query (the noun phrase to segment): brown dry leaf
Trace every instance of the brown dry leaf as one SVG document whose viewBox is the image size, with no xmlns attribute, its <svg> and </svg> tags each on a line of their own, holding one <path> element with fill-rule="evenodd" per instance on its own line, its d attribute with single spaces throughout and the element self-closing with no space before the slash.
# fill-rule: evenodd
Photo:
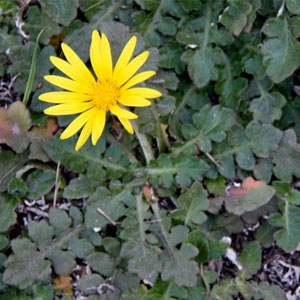
<svg viewBox="0 0 300 300">
<path fill-rule="evenodd" d="M 59 34 L 57 35 L 53 35 L 50 39 L 49 43 L 55 50 L 56 52 L 59 48 L 61 43 L 65 37 L 63 34 Z"/>
<path fill-rule="evenodd" d="M 225 203 L 225 207 L 227 211 L 236 215 L 241 215 L 247 212 L 253 211 L 261 207 L 266 204 L 271 200 L 275 193 L 275 189 L 271 186 L 267 185 L 264 181 L 256 181 L 251 177 L 247 177 L 242 183 L 240 188 L 233 187 L 228 191 L 228 195 Z"/>
<path fill-rule="evenodd" d="M 167 131 L 167 130 L 169 126 L 166 124 L 160 124 L 162 133 L 162 136 L 164 141 L 168 148 L 169 147 L 170 147 L 169 139 L 169 135 Z"/>
<path fill-rule="evenodd" d="M 230 188 L 229 193 L 229 197 L 239 196 L 247 194 L 250 190 L 255 189 L 256 189 L 262 186 L 263 182 L 264 181 L 257 180 L 257 181 L 252 178 L 252 177 L 248 177 L 244 179 L 241 185 L 241 187 L 234 187 Z"/>
<path fill-rule="evenodd" d="M 58 292 L 62 293 L 66 296 L 73 296 L 73 289 L 72 291 L 73 286 L 71 281 L 71 277 L 69 276 L 62 276 L 54 279 L 54 288 L 56 292 Z"/>
<path fill-rule="evenodd" d="M 3 143 L 9 146 L 18 153 L 24 151 L 27 147 L 30 141 L 28 134 L 28 131 L 31 125 L 31 120 L 29 112 L 26 107 L 22 102 L 17 101 L 12 104 L 8 109 L 0 108 L 0 144 Z"/>
<path fill-rule="evenodd" d="M 47 119 L 47 123 L 45 135 L 47 137 L 53 137 L 55 133 L 58 129 L 59 128 L 55 118 L 54 118 L 51 117 Z"/>
</svg>

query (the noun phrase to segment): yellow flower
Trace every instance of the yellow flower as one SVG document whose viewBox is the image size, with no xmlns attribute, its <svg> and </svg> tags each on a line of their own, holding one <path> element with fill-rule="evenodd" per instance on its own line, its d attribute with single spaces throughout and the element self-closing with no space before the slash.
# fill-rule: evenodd
<svg viewBox="0 0 300 300">
<path fill-rule="evenodd" d="M 79 114 L 68 126 L 63 132 L 59 138 L 64 139 L 69 138 L 81 130 L 75 149 L 77 151 L 82 147 L 91 135 L 92 144 L 95 145 L 101 136 L 106 122 L 106 114 L 108 111 L 117 116 L 124 127 L 129 133 L 133 134 L 133 128 L 129 120 L 138 118 L 137 115 L 124 108 L 124 106 L 135 107 L 149 106 L 151 103 L 148 99 L 160 97 L 161 93 L 154 89 L 134 86 L 148 79 L 156 74 L 154 71 L 144 71 L 134 75 L 146 61 L 149 55 L 148 51 L 143 52 L 131 60 L 136 44 L 137 38 L 134 36 L 128 41 L 123 50 L 114 67 L 113 66 L 110 44 L 105 34 L 99 35 L 98 31 L 94 30 L 92 34 L 92 39 L 90 47 L 90 60 L 95 76 L 91 73 L 87 67 L 77 55 L 70 47 L 63 43 L 62 48 L 66 60 L 51 56 L 50 60 L 59 70 L 70 78 L 53 75 L 48 75 L 43 78 L 49 82 L 67 91 L 56 91 L 40 94 L 39 99 L 46 102 L 57 104 L 44 110 L 46 114 L 59 116 L 66 115 Z"/>
</svg>

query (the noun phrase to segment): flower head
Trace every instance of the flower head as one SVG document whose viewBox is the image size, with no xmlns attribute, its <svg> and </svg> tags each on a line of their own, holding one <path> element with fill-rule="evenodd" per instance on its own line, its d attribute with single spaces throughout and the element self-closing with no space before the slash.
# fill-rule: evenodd
<svg viewBox="0 0 300 300">
<path fill-rule="evenodd" d="M 92 39 L 90 47 L 90 60 L 95 76 L 90 71 L 87 67 L 72 49 L 64 43 L 62 45 L 62 50 L 65 56 L 66 60 L 51 56 L 50 59 L 54 66 L 70 78 L 53 75 L 48 75 L 44 77 L 48 82 L 65 90 L 66 91 L 56 91 L 40 94 L 39 99 L 43 101 L 56 104 L 44 110 L 45 114 L 60 116 L 78 114 L 75 118 L 62 133 L 60 139 L 66 139 L 72 136 L 81 130 L 75 149 L 77 151 L 82 147 L 90 136 L 93 145 L 96 145 L 103 132 L 106 120 L 106 114 L 109 112 L 116 116 L 127 131 L 132 134 L 134 129 L 129 121 L 139 117 L 124 107 L 140 107 L 152 105 L 148 99 L 160 97 L 161 93 L 154 89 L 134 86 L 148 79 L 156 74 L 154 71 L 144 71 L 134 75 L 146 61 L 149 55 L 148 50 L 131 59 L 138 39 L 134 36 L 128 41 L 121 53 L 114 67 L 113 66 L 112 56 L 109 41 L 103 32 L 100 37 L 98 31 L 94 30 L 92 34 Z"/>
</svg>

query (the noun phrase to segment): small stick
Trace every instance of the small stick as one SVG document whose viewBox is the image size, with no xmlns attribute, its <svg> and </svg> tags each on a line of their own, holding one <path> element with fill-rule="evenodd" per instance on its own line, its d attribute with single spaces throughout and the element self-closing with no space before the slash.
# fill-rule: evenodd
<svg viewBox="0 0 300 300">
<path fill-rule="evenodd" d="M 47 219 L 49 215 L 47 215 L 49 214 L 36 208 L 28 207 L 26 207 L 26 211 L 28 211 L 33 213 L 39 216 L 46 217 Z"/>
<path fill-rule="evenodd" d="M 59 186 L 60 184 L 59 180 L 60 170 L 60 160 L 57 165 L 56 173 L 55 186 L 53 200 L 53 207 L 56 207 L 57 198 Z"/>
<path fill-rule="evenodd" d="M 104 217 L 113 225 L 116 226 L 116 223 L 104 212 L 101 208 L 97 208 L 97 211 Z"/>
</svg>

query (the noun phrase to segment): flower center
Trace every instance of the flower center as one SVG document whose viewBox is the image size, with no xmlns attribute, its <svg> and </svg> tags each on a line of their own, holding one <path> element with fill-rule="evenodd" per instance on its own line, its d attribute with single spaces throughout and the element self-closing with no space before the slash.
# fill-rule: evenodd
<svg viewBox="0 0 300 300">
<path fill-rule="evenodd" d="M 101 80 L 103 81 L 98 81 L 94 84 L 93 88 L 92 97 L 92 101 L 93 103 L 98 109 L 108 111 L 110 107 L 116 104 L 117 104 L 118 100 L 120 97 L 120 89 L 113 83 L 107 80 Z"/>
</svg>

